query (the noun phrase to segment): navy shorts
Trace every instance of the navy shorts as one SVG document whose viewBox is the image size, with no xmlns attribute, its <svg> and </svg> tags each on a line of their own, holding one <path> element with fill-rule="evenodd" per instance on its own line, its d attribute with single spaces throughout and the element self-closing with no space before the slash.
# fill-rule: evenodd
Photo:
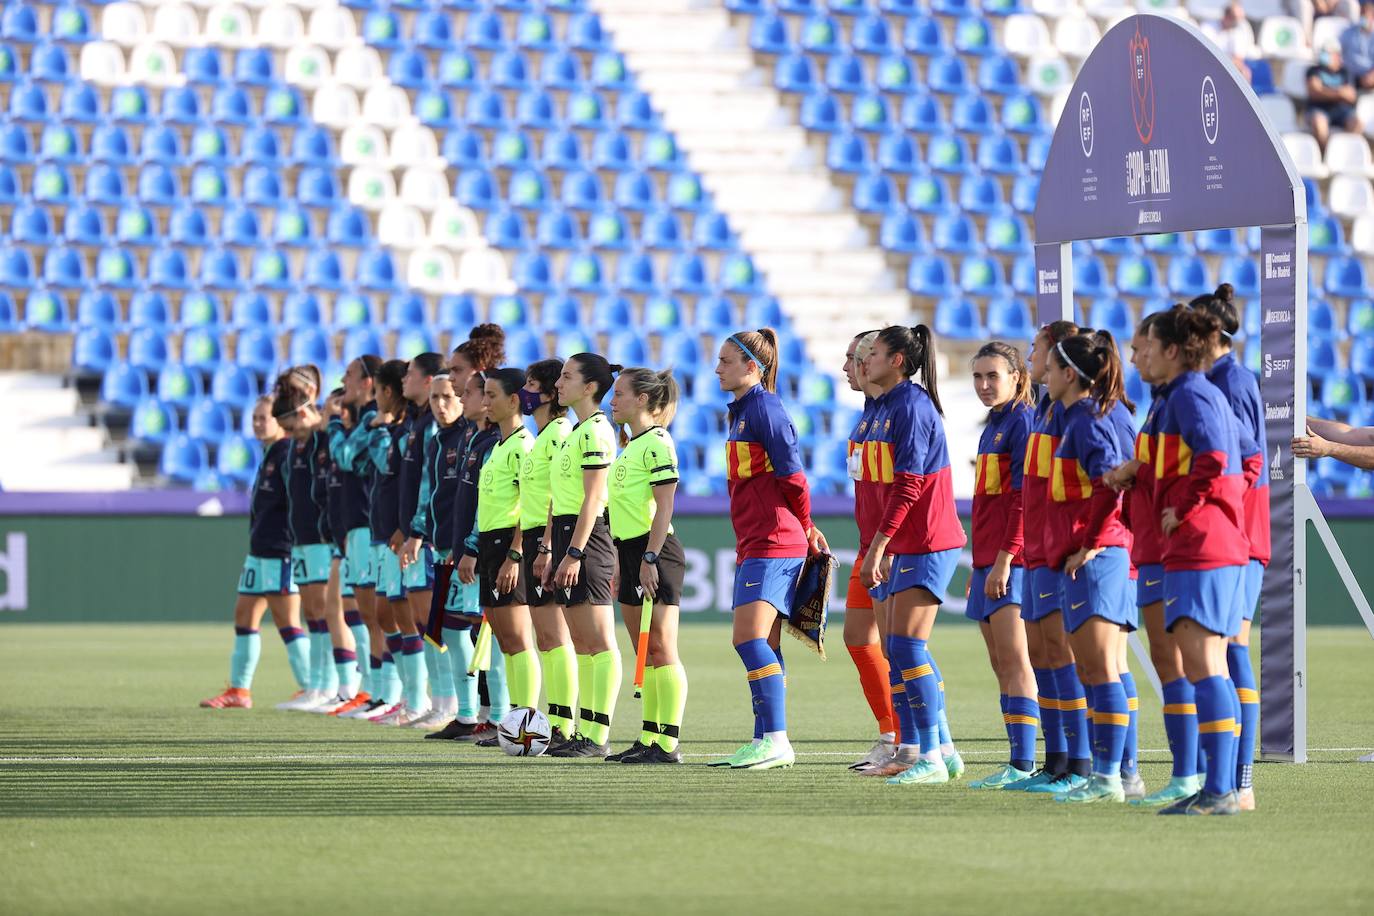
<svg viewBox="0 0 1374 916">
<path fill-rule="evenodd" d="M 1142 608 L 1150 604 L 1164 601 L 1164 573 L 1162 564 L 1147 564 L 1139 567 L 1136 585 L 1135 601 L 1138 608 Z"/>
<path fill-rule="evenodd" d="M 1180 619 L 1187 618 L 1213 633 L 1226 637 L 1234 636 L 1239 632 L 1241 620 L 1241 602 L 1238 596 L 1242 591 L 1246 566 L 1237 565 L 1204 570 L 1165 571 L 1165 628 L 1171 631 Z"/>
<path fill-rule="evenodd" d="M 972 573 L 966 605 L 965 614 L 969 619 L 980 622 L 990 618 L 994 612 L 1007 605 L 1022 605 L 1026 577 L 1024 568 L 1020 566 L 1011 566 L 1006 595 L 999 599 L 988 599 L 985 594 L 985 583 L 991 567 L 975 568 Z"/>
<path fill-rule="evenodd" d="M 1243 574 L 1243 597 L 1242 618 L 1246 621 L 1252 621 L 1256 613 L 1262 589 L 1265 566 L 1258 560 L 1251 559 Z"/>
<path fill-rule="evenodd" d="M 1021 614 L 1024 621 L 1038 621 L 1052 613 L 1061 610 L 1061 573 L 1049 567 L 1039 567 L 1029 571 L 1024 586 L 1024 598 Z"/>
<path fill-rule="evenodd" d="M 1061 574 L 1062 605 L 1064 625 L 1066 633 L 1073 633 L 1092 617 L 1098 617 L 1134 631 L 1138 625 L 1138 610 L 1130 600 L 1129 585 L 1130 562 L 1127 550 L 1122 547 L 1108 547 L 1078 570 L 1074 578 Z"/>
<path fill-rule="evenodd" d="M 738 565 L 734 580 L 733 595 L 733 607 L 737 608 L 755 601 L 764 601 L 770 604 L 784 617 L 789 617 L 805 558 L 748 558 Z"/>
<path fill-rule="evenodd" d="M 869 592 L 876 599 L 888 598 L 900 592 L 914 588 L 923 588 L 932 593 L 939 603 L 944 603 L 949 586 L 963 551 L 959 548 L 951 548 L 946 550 L 923 554 L 897 554 L 892 556 L 888 580 Z"/>
</svg>

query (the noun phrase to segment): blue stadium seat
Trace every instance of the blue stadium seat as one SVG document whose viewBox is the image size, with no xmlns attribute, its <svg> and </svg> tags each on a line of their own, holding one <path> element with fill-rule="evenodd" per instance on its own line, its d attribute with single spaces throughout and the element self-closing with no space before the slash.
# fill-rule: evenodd
<svg viewBox="0 0 1374 916">
<path fill-rule="evenodd" d="M 1088 322 L 1093 328 L 1109 330 L 1118 341 L 1129 341 L 1134 331 L 1135 320 L 1129 305 L 1120 299 L 1112 298 L 1098 298 L 1092 304 L 1089 311 Z"/>
<path fill-rule="evenodd" d="M 701 257 L 690 252 L 685 252 L 674 257 L 669 270 L 668 287 L 675 292 L 691 295 L 704 295 L 714 291 L 704 262 Z M 644 291 L 652 291 L 652 287 Z"/>
<path fill-rule="evenodd" d="M 52 243 L 55 237 L 51 218 L 46 208 L 24 203 L 15 209 L 10 218 L 10 234 L 13 241 L 31 245 L 44 246 Z"/>
<path fill-rule="evenodd" d="M 217 123 L 236 126 L 247 126 L 253 123 L 256 117 L 250 97 L 244 89 L 233 85 L 225 84 L 216 89 L 212 95 L 210 112 L 211 120 Z"/>
<path fill-rule="evenodd" d="M 814 54 L 837 55 L 844 51 L 844 42 L 838 23 L 833 19 L 823 13 L 814 13 L 801 24 L 799 35 L 799 44 L 804 51 Z"/>
<path fill-rule="evenodd" d="M 994 42 L 991 25 L 982 17 L 975 15 L 963 15 L 955 22 L 953 43 L 956 51 L 961 54 L 979 56 L 996 53 L 996 43 Z"/>
<path fill-rule="evenodd" d="M 273 225 L 271 240 L 276 245 L 288 247 L 308 247 L 314 242 L 309 215 L 304 209 L 291 202 L 275 211 L 272 221 Z"/>
<path fill-rule="evenodd" d="M 196 85 L 217 86 L 223 81 L 225 73 L 222 66 L 221 53 L 217 47 L 193 47 L 185 49 L 182 61 L 183 72 L 188 82 Z"/>
<path fill-rule="evenodd" d="M 1138 256 L 1122 258 L 1118 262 L 1116 276 L 1116 287 L 1122 294 L 1140 298 L 1156 298 L 1164 295 L 1165 291 L 1159 279 L 1157 267 L 1154 260 L 1147 257 Z"/>
<path fill-rule="evenodd" d="M 489 243 L 497 248 L 521 248 L 528 243 L 524 219 L 514 211 L 506 209 L 490 211 L 484 226 L 483 233 Z"/>
<path fill-rule="evenodd" d="M 622 330 L 610 335 L 607 351 L 607 357 L 609 361 L 626 366 L 643 366 L 650 363 L 648 348 L 639 333 L 631 330 Z"/>
<path fill-rule="evenodd" d="M 1018 175 L 1027 170 L 1021 160 L 1020 147 L 1014 139 L 1002 134 L 986 135 L 979 141 L 976 158 L 977 164 L 984 172 L 999 175 Z"/>
<path fill-rule="evenodd" d="M 974 87 L 966 65 L 961 58 L 953 55 L 943 55 L 930 59 L 927 71 L 927 84 L 933 92 L 949 95 L 963 95 L 971 91 Z"/>
<path fill-rule="evenodd" d="M 239 206 L 227 209 L 221 219 L 220 237 L 230 245 L 254 247 L 262 240 L 262 231 L 255 211 L 247 207 Z"/>
<path fill-rule="evenodd" d="M 317 327 L 300 327 L 291 334 L 288 349 L 288 362 L 293 365 L 311 364 L 325 366 L 333 360 L 332 345 L 328 336 L 323 330 Z"/>
<path fill-rule="evenodd" d="M 265 295 L 254 291 L 244 291 L 235 295 L 231 303 L 230 318 L 230 326 L 242 330 L 254 328 L 266 328 L 273 324 L 271 307 Z"/>
<path fill-rule="evenodd" d="M 1374 380 L 1374 338 L 1363 336 L 1352 340 L 1349 356 L 1350 370 L 1365 380 L 1366 384 Z M 1360 423 L 1364 426 L 1374 426 L 1374 423 Z"/>
<path fill-rule="evenodd" d="M 1260 281 L 1258 263 L 1249 256 L 1232 256 L 1222 261 L 1218 275 L 1220 282 L 1231 283 L 1238 297 L 1245 298 L 1257 297 L 1260 293 Z"/>
<path fill-rule="evenodd" d="M 620 53 L 612 50 L 604 50 L 596 54 L 591 65 L 590 81 L 593 86 L 610 90 L 628 90 L 633 88 L 633 82 L 624 60 Z"/>
<path fill-rule="evenodd" d="M 140 445 L 149 446 L 163 445 L 177 430 L 177 416 L 175 410 L 169 405 L 154 396 L 147 395 L 134 404 L 128 432 L 130 440 Z"/>
<path fill-rule="evenodd" d="M 323 324 L 323 314 L 319 301 L 315 295 L 308 291 L 300 291 L 286 296 L 282 305 L 282 325 L 287 328 L 297 329 L 318 327 Z"/>
<path fill-rule="evenodd" d="M 1037 135 L 1046 131 L 1045 116 L 1039 100 L 1036 96 L 1026 93 L 1019 93 L 1006 96 L 1002 105 L 1000 119 L 1004 129 L 1014 134 L 1029 135 Z"/>
<path fill-rule="evenodd" d="M 345 363 L 349 363 L 361 356 L 369 354 L 381 356 L 384 352 L 384 345 L 380 334 L 376 328 L 369 326 L 359 326 L 351 329 L 345 335 L 342 347 L 342 358 Z"/>
<path fill-rule="evenodd" d="M 695 305 L 693 327 L 699 331 L 718 336 L 730 333 L 737 329 L 739 322 L 739 314 L 733 302 L 727 297 L 716 295 L 699 299 Z"/>
<path fill-rule="evenodd" d="M 826 63 L 824 77 L 825 84 L 832 91 L 846 94 L 865 93 L 870 87 L 866 74 L 862 59 L 856 55 L 845 53 L 830 58 Z"/>
<path fill-rule="evenodd" d="M 0 248 L 0 286 L 15 288 L 29 288 L 35 277 L 35 269 L 32 257 L 26 249 L 6 245 Z"/>
<path fill-rule="evenodd" d="M 446 294 L 438 298 L 436 310 L 436 327 L 448 330 L 470 328 L 479 323 L 477 302 L 472 294 Z"/>
<path fill-rule="evenodd" d="M 43 265 L 43 281 L 48 285 L 67 289 L 82 288 L 89 279 L 85 261 L 78 250 L 62 245 L 49 248 L 45 253 Z"/>
<path fill-rule="evenodd" d="M 959 197 L 959 204 L 962 209 L 974 214 L 991 215 L 1005 212 L 1007 208 L 1002 196 L 1001 185 L 997 179 L 989 175 L 969 174 L 960 182 Z"/>
<path fill-rule="evenodd" d="M 217 473 L 237 486 L 247 487 L 255 477 L 257 467 L 261 460 L 261 447 L 255 439 L 242 433 L 230 433 L 218 444 L 215 467 Z"/>
<path fill-rule="evenodd" d="M 880 93 L 862 92 L 851 101 L 851 121 L 858 130 L 870 133 L 884 134 L 890 131 L 894 126 L 890 109 L 886 100 Z"/>
<path fill-rule="evenodd" d="M 1020 91 L 1020 69 L 1015 60 L 1007 54 L 995 53 L 983 58 L 979 63 L 977 75 L 977 85 L 982 92 L 998 95 L 1005 95 Z"/>
<path fill-rule="evenodd" d="M 274 247 L 258 248 L 253 252 L 248 283 L 255 288 L 281 291 L 292 287 L 289 262 L 285 254 Z"/>
<path fill-rule="evenodd" d="M 40 122 L 47 120 L 49 114 L 47 101 L 43 88 L 31 82 L 23 81 L 10 90 L 9 109 L 9 116 L 17 121 Z M 93 120 L 94 116 L 82 119 Z"/>
<path fill-rule="evenodd" d="M 521 47 L 541 51 L 552 51 L 558 47 L 553 21 L 549 15 L 542 11 L 529 10 L 523 13 L 517 23 L 515 41 Z"/>
<path fill-rule="evenodd" d="M 641 91 L 622 91 L 619 96 L 619 100 L 616 105 L 615 120 L 620 127 L 631 130 L 654 130 L 659 124 L 659 119 L 654 109 L 649 94 Z"/>
<path fill-rule="evenodd" d="M 63 333 L 71 330 L 72 326 L 67 301 L 61 293 L 40 287 L 28 292 L 24 308 L 24 326 L 29 329 L 46 332 Z"/>
<path fill-rule="evenodd" d="M 765 13 L 754 18 L 751 23 L 748 38 L 750 48 L 756 52 L 772 55 L 782 55 L 790 52 L 793 46 L 788 34 L 786 20 L 781 16 L 771 13 Z"/>
<path fill-rule="evenodd" d="M 516 171 L 510 178 L 508 196 L 510 203 L 519 208 L 537 210 L 541 209 L 550 202 L 551 192 L 548 179 L 542 172 L 531 168 Z M 462 201 L 470 206 L 478 209 L 478 202 Z"/>
<path fill-rule="evenodd" d="M 188 328 L 182 336 L 181 362 L 189 368 L 206 372 L 211 372 L 225 360 L 224 349 L 220 336 L 215 330 L 203 327 Z"/>
<path fill-rule="evenodd" d="M 546 297 L 541 310 L 539 326 L 547 330 L 554 331 L 580 328 L 583 323 L 580 304 L 576 298 L 567 294 L 556 294 Z"/>
<path fill-rule="evenodd" d="M 1365 380 L 1350 370 L 1335 373 L 1323 379 L 1321 386 L 1321 404 L 1326 410 L 1339 417 L 1346 417 L 1353 409 L 1366 404 Z"/>
<path fill-rule="evenodd" d="M 121 248 L 105 248 L 98 253 L 96 261 L 95 280 L 98 285 L 119 289 L 130 289 L 138 284 L 137 265 L 129 253 Z"/>
<path fill-rule="evenodd" d="M 1199 256 L 1186 256 L 1170 259 L 1168 271 L 1168 285 L 1171 292 L 1177 296 L 1187 299 L 1212 292 L 1215 288 L 1208 275 L 1206 262 Z"/>
<path fill-rule="evenodd" d="M 919 92 L 903 99 L 900 117 L 902 126 L 914 132 L 931 134 L 944 132 L 948 129 L 942 105 L 934 96 L 924 92 Z"/>
<path fill-rule="evenodd" d="M 1011 282 L 1013 290 L 1017 295 L 1034 296 L 1038 294 L 1038 286 L 1035 261 L 1033 255 L 1025 255 L 1014 259 L 1011 271 Z"/>
<path fill-rule="evenodd" d="M 426 304 L 422 296 L 410 291 L 402 290 L 392 294 L 388 299 L 385 311 L 385 326 L 392 329 L 405 329 L 425 326 L 429 324 Z"/>
<path fill-rule="evenodd" d="M 297 180 L 296 195 L 304 206 L 325 208 L 330 207 L 343 198 L 336 175 L 332 169 L 316 166 L 302 169 Z M 263 203 L 269 202 L 263 199 Z"/>
<path fill-rule="evenodd" d="M 235 290 L 241 288 L 243 283 L 239 270 L 238 260 L 233 251 L 220 248 L 207 249 L 202 256 L 198 279 L 199 284 L 203 287 L 212 289 Z"/>
<path fill-rule="evenodd" d="M 845 174 L 860 174 L 869 171 L 872 167 L 866 141 L 855 133 L 843 132 L 831 136 L 827 144 L 826 165 L 830 170 Z"/>
<path fill-rule="evenodd" d="M 490 303 L 487 320 L 509 328 L 525 326 L 530 320 L 530 306 L 523 296 L 517 295 L 496 296 Z"/>
<path fill-rule="evenodd" d="M 239 365 L 253 370 L 262 375 L 270 374 L 280 362 L 275 332 L 264 328 L 252 328 L 238 332 L 235 348 L 235 362 Z"/>
<path fill-rule="evenodd" d="M 235 163 L 235 157 L 231 154 L 229 136 L 222 128 L 211 124 L 203 124 L 197 126 L 192 134 L 190 142 L 190 162 L 221 166 L 227 166 Z"/>
<path fill-rule="evenodd" d="M 448 131 L 443 138 L 441 153 L 443 157 L 451 167 L 456 167 L 462 170 L 475 169 L 485 169 L 488 163 L 482 135 L 475 131 L 460 130 Z"/>
<path fill-rule="evenodd" d="M 566 105 L 566 120 L 569 126 L 583 130 L 598 131 L 611 128 L 612 124 L 608 116 L 608 108 L 602 94 L 593 90 L 582 90 L 571 93 L 568 97 Z"/>
<path fill-rule="evenodd" d="M 1146 252 L 1168 256 L 1189 255 L 1193 254 L 1193 248 L 1180 233 L 1162 233 L 1143 236 L 1143 245 Z"/>
<path fill-rule="evenodd" d="M 169 350 L 165 333 L 161 328 L 134 328 L 128 337 L 127 360 L 132 367 L 149 372 L 159 372 L 169 361 Z"/>
<path fill-rule="evenodd" d="M 957 290 L 953 270 L 948 260 L 944 256 L 932 254 L 914 257 L 909 264 L 907 280 L 907 289 L 918 295 L 940 298 L 953 294 Z"/>
<path fill-rule="evenodd" d="M 915 174 L 923 168 L 920 151 L 910 136 L 901 132 L 893 132 L 879 138 L 877 153 L 877 165 L 883 172 L 903 174 Z"/>
<path fill-rule="evenodd" d="M 988 97 L 978 94 L 969 94 L 956 97 L 953 103 L 950 118 L 954 128 L 962 133 L 987 134 L 997 131 L 1000 124 L 996 109 Z"/>
<path fill-rule="evenodd" d="M 347 203 L 333 207 L 326 222 L 326 239 L 331 246 L 349 248 L 363 248 L 370 244 L 371 230 L 366 214 L 360 209 Z"/>
<path fill-rule="evenodd" d="M 596 210 L 603 203 L 601 183 L 594 173 L 578 169 L 565 174 L 560 189 L 560 200 L 564 207 L 576 211 Z"/>
<path fill-rule="evenodd" d="M 947 254 L 976 254 L 982 249 L 976 225 L 971 217 L 964 213 L 949 213 L 937 217 L 932 226 L 932 248 Z"/>
<path fill-rule="evenodd" d="M 156 396 L 165 403 L 180 408 L 186 408 L 197 399 L 203 396 L 203 386 L 200 375 L 177 363 L 167 363 L 157 375 Z"/>
<path fill-rule="evenodd" d="M 355 278 L 356 285 L 363 290 L 388 292 L 397 288 L 398 283 L 396 270 L 389 251 L 381 248 L 375 248 L 362 252 L 356 265 Z"/>
<path fill-rule="evenodd" d="M 92 31 L 89 18 L 85 10 L 74 2 L 64 3 L 53 10 L 50 21 L 50 31 L 58 41 L 70 43 L 82 43 L 92 40 L 95 36 Z"/>
<path fill-rule="evenodd" d="M 732 252 L 726 254 L 721 260 L 718 270 L 718 282 L 721 290 L 727 293 L 752 294 L 763 292 L 761 279 L 758 275 L 751 257 L 744 252 Z"/>
<path fill-rule="evenodd" d="M 950 197 L 950 192 L 944 177 L 936 175 L 916 175 L 907 184 L 906 204 L 912 209 L 920 213 L 935 215 L 951 212 L 955 209 Z"/>
<path fill-rule="evenodd" d="M 927 144 L 927 159 L 935 171 L 948 174 L 967 174 L 973 172 L 973 164 L 967 140 L 961 135 L 949 133 L 933 135 Z"/>
<path fill-rule="evenodd" d="M 984 244 L 989 251 L 1000 254 L 1020 254 L 1027 253 L 1032 249 L 1031 232 L 1025 219 L 1014 213 L 989 216 L 984 227 Z"/>
<path fill-rule="evenodd" d="M 1363 339 L 1374 339 L 1374 302 L 1366 298 L 1350 302 L 1347 311 L 1347 323 L 1346 328 L 1348 335 L 1357 342 Z M 1352 351 L 1352 369 L 1353 367 L 1353 349 Z M 1374 372 L 1369 376 L 1374 379 Z"/>
<path fill-rule="evenodd" d="M 530 68 L 524 54 L 517 50 L 507 49 L 493 55 L 488 66 L 487 84 L 498 89 L 521 90 L 531 87 Z"/>
<path fill-rule="evenodd" d="M 512 277 L 517 287 L 523 290 L 533 292 L 551 292 L 554 287 L 554 279 L 551 265 L 547 256 L 538 251 L 529 250 L 518 253 L 512 269 Z"/>
<path fill-rule="evenodd" d="M 186 435 L 196 441 L 215 446 L 232 433 L 234 429 L 233 416 L 229 406 L 209 398 L 201 398 L 192 404 L 187 414 L 186 423 Z"/>
<path fill-rule="evenodd" d="M 886 250 L 901 254 L 917 254 L 926 252 L 929 248 L 922 223 L 906 211 L 898 209 L 885 215 L 880 230 L 879 238 L 880 244 Z"/>
<path fill-rule="evenodd" d="M 1343 335 L 1343 329 L 1338 324 L 1334 310 L 1329 303 L 1324 300 L 1314 298 L 1309 301 L 1308 310 L 1308 334 L 1310 338 L 1329 340 L 1340 340 Z"/>
<path fill-rule="evenodd" d="M 608 35 L 604 32 L 599 18 L 595 12 L 584 11 L 575 14 L 569 19 L 565 27 L 564 42 L 574 50 L 587 51 L 603 51 L 612 47 Z"/>
<path fill-rule="evenodd" d="M 1000 260 L 994 257 L 979 255 L 966 257 L 961 262 L 959 284 L 961 289 L 976 296 L 990 297 L 1007 295 L 1010 291 L 1005 280 Z"/>
<path fill-rule="evenodd" d="M 1024 300 L 1008 298 L 995 298 L 989 301 L 987 309 L 987 331 L 992 338 L 1013 341 L 1030 341 L 1036 333 L 1036 326 L 1032 319 L 1030 311 Z"/>
<path fill-rule="evenodd" d="M 181 301 L 178 325 L 184 328 L 194 328 L 217 329 L 223 325 L 223 309 L 219 298 L 215 293 L 202 290 L 194 290 L 186 293 Z"/>
<path fill-rule="evenodd" d="M 1224 228 L 1200 231 L 1194 234 L 1194 245 L 1198 254 L 1205 254 L 1225 256 L 1240 256 L 1248 254 L 1248 248 L 1241 233 L 1237 230 Z"/>
<path fill-rule="evenodd" d="M 1339 358 L 1333 341 L 1318 338 L 1311 341 L 1308 357 L 1308 370 L 1311 375 L 1321 379 L 1333 374 L 1340 370 Z"/>
<path fill-rule="evenodd" d="M 495 136 L 492 143 L 491 164 L 503 168 L 516 168 L 531 164 L 533 157 L 533 144 L 526 132 L 517 128 L 511 128 L 500 132 Z"/>
<path fill-rule="evenodd" d="M 122 324 L 118 302 L 108 290 L 88 289 L 81 293 L 77 301 L 76 324 L 80 327 L 99 327 L 113 330 L 119 328 Z"/>
<path fill-rule="evenodd" d="M 150 284 L 160 288 L 176 290 L 188 288 L 190 284 L 190 270 L 185 256 L 179 249 L 167 247 L 154 250 L 149 257 L 148 276 Z"/>
<path fill-rule="evenodd" d="M 204 211 L 186 202 L 174 208 L 169 218 L 168 240 L 174 243 L 191 247 L 208 247 L 211 243 L 209 224 Z M 138 212 L 142 215 L 148 215 L 141 207 Z M 186 270 L 183 263 L 182 274 Z"/>
<path fill-rule="evenodd" d="M 1039 190 L 1039 174 L 1027 174 L 1017 178 L 1013 185 L 1011 205 L 1018 213 L 1031 213 L 1034 209 Z"/>
<path fill-rule="evenodd" d="M 576 328 L 563 330 L 555 336 L 554 351 L 557 355 L 565 359 L 575 353 L 592 351 L 595 347 L 594 339 L 582 331 Z"/>
<path fill-rule="evenodd" d="M 338 297 L 335 301 L 333 312 L 333 326 L 338 329 L 348 329 L 373 325 L 373 319 L 371 301 L 367 296 L 356 293 L 348 293 Z"/>
<path fill-rule="evenodd" d="M 73 368 L 79 373 L 89 375 L 102 375 L 118 358 L 117 345 L 113 333 L 109 329 L 88 327 L 77 329 L 73 342 Z M 8 301 L 10 311 L 13 315 L 13 302 L 8 297 L 8 293 L 0 293 L 0 301 Z"/>
<path fill-rule="evenodd" d="M 515 121 L 524 127 L 545 130 L 552 130 L 558 128 L 560 121 L 555 100 L 551 94 L 541 89 L 530 89 L 520 94 L 516 99 Z"/>
<path fill-rule="evenodd" d="M 1348 254 L 1342 223 L 1340 219 L 1329 215 L 1323 215 L 1312 219 L 1309 225 L 1309 253 L 1326 256 Z"/>
<path fill-rule="evenodd" d="M 297 130 L 292 139 L 290 159 L 293 163 L 304 166 L 312 166 L 331 167 L 337 158 L 332 135 L 328 130 L 316 126 Z"/>
<path fill-rule="evenodd" d="M 1328 258 L 1324 276 L 1323 288 L 1328 294 L 1346 298 L 1362 298 L 1370 295 L 1363 263 L 1358 257 L 1350 256 Z"/>
<path fill-rule="evenodd" d="M 567 289 L 578 292 L 600 293 L 607 291 L 606 272 L 599 255 L 594 252 L 586 251 L 570 254 L 565 262 L 562 286 Z"/>
<path fill-rule="evenodd" d="M 41 163 L 33 173 L 31 187 L 33 200 L 57 204 L 72 204 L 76 198 L 72 178 L 67 169 L 57 163 Z"/>
<path fill-rule="evenodd" d="M 705 212 L 710 204 L 710 200 L 702 184 L 699 175 L 684 171 L 672 175 L 668 180 L 667 197 L 668 204 L 675 209 L 697 212 Z"/>
<path fill-rule="evenodd" d="M 1073 259 L 1073 271 L 1074 293 L 1078 295 L 1095 297 L 1111 295 L 1114 291 L 1110 284 L 1106 265 L 1101 257 L 1094 255 L 1076 255 Z"/>
<path fill-rule="evenodd" d="M 819 83 L 815 66 L 811 58 L 799 53 L 781 56 L 774 65 L 774 84 L 780 92 L 795 94 L 809 94 Z M 40 93 L 40 103 L 42 98 Z"/>
<path fill-rule="evenodd" d="M 29 60 L 29 76 L 41 82 L 62 83 L 67 80 L 73 68 L 66 49 L 56 44 L 39 44 L 31 49 Z"/>
<path fill-rule="evenodd" d="M 855 183 L 853 194 L 853 206 L 858 212 L 883 214 L 902 208 L 902 200 L 901 193 L 893 179 L 882 173 L 860 174 Z"/>
<path fill-rule="evenodd" d="M 463 48 L 447 47 L 439 58 L 436 80 L 438 86 L 447 89 L 469 89 L 477 85 L 478 70 L 476 60 L 472 54 Z"/>
</svg>

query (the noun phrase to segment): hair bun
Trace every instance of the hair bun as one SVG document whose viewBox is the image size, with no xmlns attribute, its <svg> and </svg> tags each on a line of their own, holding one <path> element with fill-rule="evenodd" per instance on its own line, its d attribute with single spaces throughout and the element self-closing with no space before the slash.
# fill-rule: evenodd
<svg viewBox="0 0 1374 916">
<path fill-rule="evenodd" d="M 1233 285 L 1228 282 L 1222 282 L 1216 289 L 1214 295 L 1217 298 L 1229 303 L 1234 301 L 1234 297 L 1235 293 Z"/>
<path fill-rule="evenodd" d="M 623 371 L 625 367 L 619 364 L 611 363 L 608 362 L 608 369 L 613 373 L 619 373 Z"/>
</svg>

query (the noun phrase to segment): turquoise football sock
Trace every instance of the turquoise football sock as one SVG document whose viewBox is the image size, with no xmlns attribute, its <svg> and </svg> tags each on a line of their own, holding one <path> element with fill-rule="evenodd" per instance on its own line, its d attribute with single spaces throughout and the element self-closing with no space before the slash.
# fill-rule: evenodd
<svg viewBox="0 0 1374 916">
<path fill-rule="evenodd" d="M 490 708 L 489 720 L 498 724 L 510 710 L 510 700 L 506 675 L 505 658 L 493 639 L 492 644 L 490 669 L 486 672 L 487 678 L 488 702 Z"/>
<path fill-rule="evenodd" d="M 455 629 L 445 626 L 443 630 L 444 641 L 448 651 L 451 674 L 451 680 L 458 703 L 457 718 L 470 722 L 475 722 L 478 709 L 478 679 L 468 674 L 468 668 L 475 654 L 475 647 L 471 637 L 470 627 Z"/>
<path fill-rule="evenodd" d="M 384 697 L 384 683 L 382 673 L 382 658 L 377 655 L 370 655 L 368 665 L 365 682 L 367 691 L 372 700 L 381 701 Z"/>
<path fill-rule="evenodd" d="M 279 633 L 285 646 L 291 671 L 298 687 L 303 690 L 308 688 L 310 673 L 310 646 L 305 631 L 298 627 L 281 627 Z"/>
<path fill-rule="evenodd" d="M 380 672 L 383 698 L 387 704 L 392 705 L 400 703 L 402 699 L 402 685 L 399 668 L 396 658 L 389 651 L 382 655 L 382 664 Z"/>
<path fill-rule="evenodd" d="M 361 673 L 356 652 L 350 650 L 335 648 L 333 652 L 333 660 L 337 675 L 337 689 L 340 695 L 351 699 L 358 691 L 361 679 Z"/>
<path fill-rule="evenodd" d="M 369 632 L 358 610 L 345 611 L 345 623 L 353 634 L 356 654 L 360 662 L 360 689 L 372 696 L 376 696 L 376 687 L 373 683 L 369 661 L 372 655 L 372 650 Z"/>
<path fill-rule="evenodd" d="M 454 697 L 453 681 L 449 665 L 451 656 L 450 652 L 441 652 L 432 644 L 427 639 L 424 643 L 424 664 L 426 671 L 426 677 L 433 699 L 437 701 Z"/>
<path fill-rule="evenodd" d="M 234 644 L 231 656 L 230 686 L 239 689 L 250 689 L 261 651 L 260 633 L 257 629 L 236 626 Z"/>
<path fill-rule="evenodd" d="M 418 634 L 403 636 L 402 664 L 405 671 L 404 682 L 404 702 L 410 710 L 420 710 L 428 707 L 428 694 L 427 671 L 425 666 L 424 645 L 422 638 Z"/>
</svg>

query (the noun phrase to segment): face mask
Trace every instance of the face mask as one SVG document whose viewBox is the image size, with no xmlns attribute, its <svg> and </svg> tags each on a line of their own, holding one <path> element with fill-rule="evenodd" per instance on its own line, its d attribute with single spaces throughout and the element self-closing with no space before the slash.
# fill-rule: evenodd
<svg viewBox="0 0 1374 916">
<path fill-rule="evenodd" d="M 518 392 L 522 413 L 526 415 L 533 415 L 535 412 L 544 402 L 542 401 L 543 395 L 537 392 L 532 392 L 523 388 Z"/>
</svg>

